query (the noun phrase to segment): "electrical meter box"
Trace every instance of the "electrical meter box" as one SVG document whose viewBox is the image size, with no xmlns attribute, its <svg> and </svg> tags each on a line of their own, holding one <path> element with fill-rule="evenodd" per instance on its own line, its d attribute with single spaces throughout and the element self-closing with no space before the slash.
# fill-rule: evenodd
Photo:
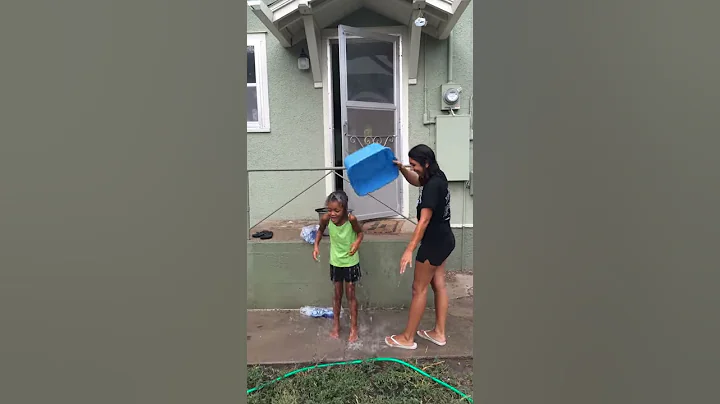
<svg viewBox="0 0 720 404">
<path fill-rule="evenodd" d="M 462 89 L 460 85 L 456 84 L 443 84 L 441 87 L 440 95 L 441 101 L 441 110 L 447 111 L 450 110 L 458 110 L 460 107 L 460 101 L 462 94 Z"/>
</svg>

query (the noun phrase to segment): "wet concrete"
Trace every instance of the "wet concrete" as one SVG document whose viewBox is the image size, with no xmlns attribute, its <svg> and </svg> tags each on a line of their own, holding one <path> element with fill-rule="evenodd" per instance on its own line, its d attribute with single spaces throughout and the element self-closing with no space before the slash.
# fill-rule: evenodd
<svg viewBox="0 0 720 404">
<path fill-rule="evenodd" d="M 329 337 L 332 324 L 332 319 L 306 317 L 296 310 L 268 311 L 247 311 L 247 364 L 278 364 L 328 362 L 387 356 L 401 359 L 447 357 L 473 357 L 473 346 L 472 275 L 457 274 L 448 290 L 450 294 L 450 306 L 447 324 L 447 345 L 440 347 L 420 338 L 416 338 L 419 347 L 413 351 L 387 347 L 384 343 L 384 337 L 402 332 L 406 323 L 408 314 L 406 310 L 361 310 L 358 316 L 359 340 L 353 343 L 347 343 L 349 331 L 349 318 L 344 310 L 341 316 L 341 335 L 339 340 Z M 422 319 L 420 329 L 431 329 L 434 325 L 434 310 L 427 309 Z"/>
</svg>

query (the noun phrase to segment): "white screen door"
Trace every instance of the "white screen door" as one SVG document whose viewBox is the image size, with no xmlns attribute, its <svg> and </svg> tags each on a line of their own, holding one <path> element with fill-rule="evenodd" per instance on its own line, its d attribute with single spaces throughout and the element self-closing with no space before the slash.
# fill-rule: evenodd
<svg viewBox="0 0 720 404">
<path fill-rule="evenodd" d="M 397 158 L 399 156 L 400 111 L 399 104 L 400 96 L 398 74 L 400 67 L 399 37 L 357 28 L 339 25 L 338 29 L 339 39 L 340 86 L 343 158 L 369 144 L 378 143 L 391 149 Z M 345 188 L 348 195 L 350 207 L 359 220 L 384 218 L 397 216 L 401 209 L 401 193 L 402 185 L 400 175 L 397 180 L 372 193 L 377 200 L 368 195 L 363 197 L 358 196 L 347 182 Z"/>
</svg>

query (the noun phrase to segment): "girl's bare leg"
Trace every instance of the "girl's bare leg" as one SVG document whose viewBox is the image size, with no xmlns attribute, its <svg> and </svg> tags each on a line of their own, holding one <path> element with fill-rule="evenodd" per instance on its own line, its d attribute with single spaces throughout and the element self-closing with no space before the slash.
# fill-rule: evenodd
<svg viewBox="0 0 720 404">
<path fill-rule="evenodd" d="M 340 318 L 341 304 L 343 293 L 343 282 L 334 282 L 333 310 L 333 327 L 330 334 L 331 338 L 338 338 L 340 329 Z"/>
<path fill-rule="evenodd" d="M 349 342 L 355 342 L 358 338 L 358 306 L 355 293 L 355 287 L 354 283 L 347 282 L 346 285 L 346 297 L 348 301 L 350 310 L 351 322 L 350 334 L 349 338 Z"/>
</svg>

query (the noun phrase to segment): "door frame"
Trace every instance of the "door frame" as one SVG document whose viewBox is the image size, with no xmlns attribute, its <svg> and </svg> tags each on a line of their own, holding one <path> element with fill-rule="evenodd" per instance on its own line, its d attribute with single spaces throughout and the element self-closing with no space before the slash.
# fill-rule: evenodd
<svg viewBox="0 0 720 404">
<path fill-rule="evenodd" d="M 408 99 L 409 85 L 407 81 L 409 66 L 406 56 L 406 46 L 409 42 L 408 27 L 404 26 L 385 27 L 356 27 L 381 33 L 398 36 L 399 57 L 400 65 L 398 81 L 399 85 L 399 119 L 400 127 L 397 148 L 398 158 L 405 164 L 409 164 L 407 153 L 409 149 L 409 127 L 408 122 L 409 116 Z M 324 135 L 324 159 L 327 167 L 335 166 L 334 155 L 334 121 L 332 75 L 332 62 L 329 57 L 330 51 L 330 41 L 339 39 L 338 28 L 333 29 L 326 29 L 322 31 L 321 46 L 321 63 L 324 68 L 322 87 L 324 91 L 323 102 Z M 407 181 L 401 180 L 401 186 L 400 211 L 404 216 L 409 217 L 409 185 Z M 333 192 L 335 185 L 335 175 L 329 175 L 325 180 L 326 194 Z M 396 219 L 402 216 L 395 216 Z"/>
</svg>

